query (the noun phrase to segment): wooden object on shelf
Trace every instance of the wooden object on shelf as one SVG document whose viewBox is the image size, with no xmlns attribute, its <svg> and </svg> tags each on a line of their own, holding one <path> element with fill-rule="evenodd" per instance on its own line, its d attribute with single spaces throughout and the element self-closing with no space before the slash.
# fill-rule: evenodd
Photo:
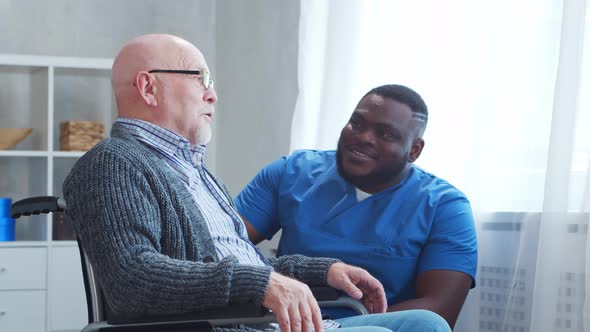
<svg viewBox="0 0 590 332">
<path fill-rule="evenodd" d="M 88 121 L 68 121 L 60 123 L 60 150 L 65 151 L 89 151 L 92 147 L 103 139 L 104 127 L 103 123 Z"/>
<path fill-rule="evenodd" d="M 0 150 L 10 149 L 20 142 L 25 138 L 32 132 L 32 128 L 0 128 Z"/>
</svg>

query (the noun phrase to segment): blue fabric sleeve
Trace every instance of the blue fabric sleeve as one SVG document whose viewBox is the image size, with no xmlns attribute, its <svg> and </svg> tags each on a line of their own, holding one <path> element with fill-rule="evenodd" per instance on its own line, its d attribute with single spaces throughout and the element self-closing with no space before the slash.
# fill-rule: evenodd
<svg viewBox="0 0 590 332">
<path fill-rule="evenodd" d="M 476 232 L 472 213 L 470 205 L 467 199 L 461 193 L 457 193 L 443 199 L 437 209 L 428 242 L 423 249 L 418 268 L 418 273 L 426 271 L 439 269 L 460 271 L 470 275 L 472 279 L 472 288 L 475 287 L 475 278 L 477 266 L 477 245 Z"/>
<path fill-rule="evenodd" d="M 245 219 L 249 221 L 256 230 L 266 238 L 270 240 L 277 231 L 281 228 L 278 213 L 278 192 L 280 181 L 287 159 L 288 158 L 284 157 L 271 163 L 260 171 L 254 178 L 238 195 L 235 200 L 238 211 Z"/>
</svg>

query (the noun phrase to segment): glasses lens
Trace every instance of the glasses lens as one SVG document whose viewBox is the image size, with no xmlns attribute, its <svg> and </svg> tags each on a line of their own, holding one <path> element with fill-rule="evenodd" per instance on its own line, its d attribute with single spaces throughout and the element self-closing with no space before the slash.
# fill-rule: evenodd
<svg viewBox="0 0 590 332">
<path fill-rule="evenodd" d="M 205 89 L 208 89 L 210 86 L 210 73 L 208 71 L 204 71 L 203 74 L 202 78 Z"/>
</svg>

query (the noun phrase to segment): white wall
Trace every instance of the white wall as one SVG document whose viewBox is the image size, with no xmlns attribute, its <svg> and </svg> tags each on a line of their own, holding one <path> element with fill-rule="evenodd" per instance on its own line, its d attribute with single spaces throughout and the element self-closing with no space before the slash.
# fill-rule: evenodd
<svg viewBox="0 0 590 332">
<path fill-rule="evenodd" d="M 257 172 L 260 168 L 284 154 L 288 153 L 289 145 L 291 121 L 297 93 L 297 61 L 299 1 L 275 1 L 271 0 L 243 1 L 222 0 L 217 2 L 217 78 L 219 82 L 217 89 L 219 95 L 217 125 L 217 172 L 225 182 L 233 195 L 237 194 Z"/>
<path fill-rule="evenodd" d="M 122 45 L 128 40 L 141 34 L 159 32 L 176 34 L 196 44 L 214 64 L 215 54 L 215 38 L 214 34 L 215 14 L 215 0 L 177 0 L 166 2 L 155 0 L 88 0 L 84 1 L 74 0 L 0 0 L 0 52 L 65 56 L 100 57 L 114 57 Z"/>
</svg>

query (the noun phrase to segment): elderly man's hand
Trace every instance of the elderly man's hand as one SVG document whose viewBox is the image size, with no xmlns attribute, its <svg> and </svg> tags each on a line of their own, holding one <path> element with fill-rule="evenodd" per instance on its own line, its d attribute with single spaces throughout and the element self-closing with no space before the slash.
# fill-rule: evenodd
<svg viewBox="0 0 590 332">
<path fill-rule="evenodd" d="M 349 296 L 362 302 L 370 313 L 382 313 L 386 311 L 387 307 L 387 303 L 383 286 L 380 282 L 366 271 L 360 268 L 342 263 L 335 263 L 328 269 L 327 279 L 329 286 L 345 291 Z"/>
<path fill-rule="evenodd" d="M 272 311 L 277 319 L 281 332 L 311 332 L 315 327 L 315 331 L 324 332 L 320 309 L 311 291 L 308 286 L 296 280 L 286 277 L 272 271 L 270 278 L 268 287 L 263 300 L 262 305 Z"/>
</svg>

